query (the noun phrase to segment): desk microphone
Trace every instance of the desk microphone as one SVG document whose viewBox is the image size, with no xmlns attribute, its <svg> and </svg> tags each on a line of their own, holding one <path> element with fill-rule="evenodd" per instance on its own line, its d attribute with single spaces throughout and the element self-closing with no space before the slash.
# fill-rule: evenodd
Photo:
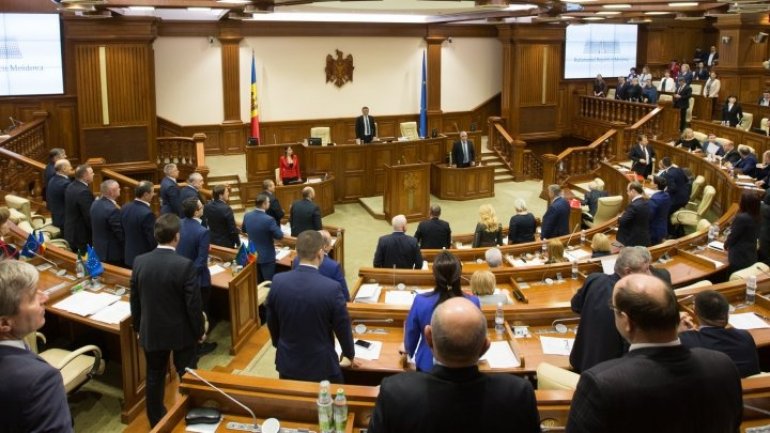
<svg viewBox="0 0 770 433">
<path fill-rule="evenodd" d="M 58 265 L 54 262 L 39 254 L 33 251 L 29 250 L 30 253 L 55 267 L 56 269 L 56 275 L 61 276 L 65 275 L 66 274 L 66 270 L 62 269 L 60 269 Z"/>
<path fill-rule="evenodd" d="M 254 432 L 258 432 L 260 431 L 256 416 L 252 410 L 229 395 L 197 374 L 193 369 L 186 367 L 185 371 L 201 381 L 211 388 L 215 390 L 245 410 L 251 415 L 253 422 L 251 426 L 247 424 L 236 426 L 229 424 L 227 429 Z"/>
<path fill-rule="evenodd" d="M 572 232 L 569 237 L 566 245 L 568 250 L 570 250 L 574 249 L 570 244 L 571 240 L 580 227 L 581 223 L 579 222 L 578 222 Z"/>
<path fill-rule="evenodd" d="M 761 414 L 768 416 L 770 416 L 770 411 L 763 409 L 750 405 L 744 403 L 743 406 L 744 408 L 755 411 Z"/>
<path fill-rule="evenodd" d="M 352 320 L 352 323 L 393 323 L 395 319 L 391 318 L 386 318 L 384 319 L 360 319 Z"/>
</svg>

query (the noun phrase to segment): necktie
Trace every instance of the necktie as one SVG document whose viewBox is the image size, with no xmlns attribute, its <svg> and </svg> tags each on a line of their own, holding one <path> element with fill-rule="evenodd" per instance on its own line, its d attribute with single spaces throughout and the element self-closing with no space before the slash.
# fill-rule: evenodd
<svg viewBox="0 0 770 433">
<path fill-rule="evenodd" d="M 364 135 L 371 135 L 370 132 L 370 130 L 368 116 L 364 116 L 364 124 L 365 128 Z"/>
<path fill-rule="evenodd" d="M 649 164 L 649 154 L 647 150 L 646 146 L 642 146 L 642 149 L 645 155 L 645 162 Z"/>
<path fill-rule="evenodd" d="M 468 157 L 467 142 L 463 141 L 462 143 L 463 151 L 463 161 L 464 163 L 468 163 Z"/>
<path fill-rule="evenodd" d="M 666 90 L 666 86 L 667 80 L 668 79 L 664 78 L 662 84 L 661 89 L 664 93 Z"/>
</svg>

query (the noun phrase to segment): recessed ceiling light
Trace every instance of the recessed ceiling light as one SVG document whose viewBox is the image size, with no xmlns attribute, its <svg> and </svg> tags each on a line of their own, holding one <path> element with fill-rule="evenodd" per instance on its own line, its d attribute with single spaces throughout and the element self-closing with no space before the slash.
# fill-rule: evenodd
<svg viewBox="0 0 770 433">
<path fill-rule="evenodd" d="M 582 19 L 585 21 L 594 21 L 605 20 L 605 18 L 603 17 L 586 17 Z"/>
<path fill-rule="evenodd" d="M 620 11 L 600 11 L 595 13 L 597 14 L 595 15 L 617 15 L 621 13 Z"/>
<path fill-rule="evenodd" d="M 132 11 L 153 11 L 156 9 L 152 6 L 129 6 L 128 9 Z"/>
<path fill-rule="evenodd" d="M 694 7 L 698 6 L 698 2 L 671 2 L 673 3 L 668 3 L 668 6 L 673 7 Z"/>
<path fill-rule="evenodd" d="M 649 12 L 644 12 L 645 15 L 664 15 L 671 14 L 674 12 L 658 11 L 647 11 Z"/>
<path fill-rule="evenodd" d="M 629 4 L 607 4 L 602 6 L 604 7 L 602 8 L 609 9 L 627 9 L 633 7 Z"/>
</svg>

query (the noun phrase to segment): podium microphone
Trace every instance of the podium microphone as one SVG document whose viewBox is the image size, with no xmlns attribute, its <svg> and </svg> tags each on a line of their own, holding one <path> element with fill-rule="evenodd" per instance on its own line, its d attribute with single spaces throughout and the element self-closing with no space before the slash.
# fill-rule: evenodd
<svg viewBox="0 0 770 433">
<path fill-rule="evenodd" d="M 252 418 L 253 422 L 253 425 L 243 424 L 239 424 L 238 426 L 230 425 L 234 423 L 228 423 L 227 429 L 253 432 L 259 432 L 260 430 L 255 414 L 252 410 L 229 395 L 197 374 L 193 369 L 186 367 L 185 371 L 201 381 L 211 388 L 215 390 L 248 412 Z"/>
</svg>

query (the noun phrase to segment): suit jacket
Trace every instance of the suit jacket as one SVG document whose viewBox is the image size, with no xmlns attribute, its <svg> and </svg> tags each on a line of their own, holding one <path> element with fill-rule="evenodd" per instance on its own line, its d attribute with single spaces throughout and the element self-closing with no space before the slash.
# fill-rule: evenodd
<svg viewBox="0 0 770 433">
<path fill-rule="evenodd" d="M 321 219 L 320 207 L 312 201 L 307 199 L 302 199 L 294 202 L 291 207 L 290 214 L 291 236 L 296 237 L 305 230 L 322 230 Z"/>
<path fill-rule="evenodd" d="M 34 433 L 61 432 L 65 433 L 73 431 L 72 421 L 61 373 L 41 358 L 29 350 L 10 346 L 0 345 L 0 380 L 3 384 L 3 389 L 0 393 L 0 416 L 3 420 L 0 430 L 3 433 L 15 433 L 19 432 Z"/>
<path fill-rule="evenodd" d="M 266 212 L 269 215 L 274 218 L 279 226 L 281 225 L 281 220 L 284 216 L 284 212 L 277 197 L 272 193 L 264 191 L 269 197 L 270 201 L 270 205 Z"/>
<path fill-rule="evenodd" d="M 539 417 L 534 392 L 530 383 L 523 379 L 512 375 L 486 374 L 479 372 L 478 367 L 452 368 L 437 365 L 430 373 L 406 372 L 383 379 L 369 426 L 369 433 L 396 433 L 409 432 L 432 433 L 457 432 L 540 432 Z"/>
<path fill-rule="evenodd" d="M 740 377 L 736 368 L 727 356 L 718 352 L 701 349 L 690 349 L 680 346 L 671 347 L 652 347 L 630 351 L 626 356 L 600 364 L 582 374 L 573 397 L 566 431 L 572 433 L 590 432 L 595 433 L 613 432 L 636 433 L 646 432 L 711 433 L 738 432 L 743 410 Z"/>
<path fill-rule="evenodd" d="M 43 180 L 45 185 L 47 186 L 50 181 L 50 180 L 56 173 L 55 168 L 55 164 L 52 162 L 50 162 L 46 164 L 44 172 L 44 178 Z"/>
<path fill-rule="evenodd" d="M 741 377 L 746 377 L 760 373 L 758 355 L 756 345 L 753 338 L 749 332 L 743 329 L 716 327 L 703 327 L 696 331 L 694 330 L 681 333 L 679 336 L 683 346 L 690 348 L 698 347 L 718 351 L 724 353 L 731 358 L 738 369 Z"/>
<path fill-rule="evenodd" d="M 722 120 L 728 122 L 731 127 L 737 126 L 743 116 L 742 109 L 740 103 L 736 102 L 732 107 L 729 107 L 727 103 L 724 104 L 722 111 Z"/>
<path fill-rule="evenodd" d="M 621 85 L 616 86 L 615 99 L 618 100 L 628 100 L 628 90 L 630 86 L 629 82 L 625 82 Z"/>
<path fill-rule="evenodd" d="M 570 231 L 569 227 L 570 205 L 563 197 L 558 197 L 548 206 L 547 210 L 543 216 L 541 227 L 541 238 L 548 239 L 568 234 Z"/>
<path fill-rule="evenodd" d="M 236 225 L 232 208 L 222 200 L 211 200 L 204 206 L 203 217 L 207 222 L 210 231 L 211 243 L 228 248 L 233 248 L 240 245 L 239 231 Z"/>
<path fill-rule="evenodd" d="M 730 273 L 753 265 L 758 261 L 757 244 L 759 233 L 759 222 L 754 220 L 748 213 L 741 212 L 736 215 L 731 226 L 731 230 L 724 244 L 727 250 Z"/>
<path fill-rule="evenodd" d="M 668 191 L 671 198 L 671 211 L 675 210 L 687 204 L 688 203 L 691 191 L 691 185 L 686 175 L 682 169 L 672 165 L 661 174 L 667 181 L 666 191 Z"/>
<path fill-rule="evenodd" d="M 671 199 L 669 193 L 665 191 L 658 191 L 651 196 L 647 203 L 649 208 L 649 232 L 651 244 L 659 243 L 667 234 L 669 212 L 671 205 Z"/>
<path fill-rule="evenodd" d="M 124 264 L 124 242 L 125 238 L 121 218 L 120 208 L 110 200 L 106 198 L 101 198 L 94 201 L 91 207 L 90 214 L 92 223 L 93 247 L 100 259 L 107 262 L 121 266 Z"/>
<path fill-rule="evenodd" d="M 615 327 L 614 312 L 607 306 L 612 298 L 613 287 L 620 278 L 618 274 L 608 275 L 598 272 L 589 275 L 581 288 L 573 297 L 571 301 L 571 310 L 580 315 L 580 322 L 573 347 L 570 356 L 570 363 L 578 373 L 586 370 L 603 361 L 621 357 L 627 350 L 628 346 Z"/>
<path fill-rule="evenodd" d="M 646 161 L 645 152 L 639 144 L 635 144 L 629 152 L 629 158 L 633 161 L 632 170 L 641 176 L 646 178 L 648 175 L 652 173 L 653 165 L 653 160 L 656 155 L 652 145 L 650 144 L 646 145 L 649 156 L 649 161 L 646 165 L 641 163 L 642 162 Z"/>
<path fill-rule="evenodd" d="M 584 194 L 584 199 L 582 205 L 588 206 L 589 212 L 591 216 L 595 215 L 598 206 L 598 202 L 599 198 L 607 197 L 609 192 L 605 191 L 593 190 L 593 189 Z"/>
<path fill-rule="evenodd" d="M 530 212 L 525 215 L 513 215 L 509 222 L 508 244 L 511 245 L 518 243 L 529 242 L 534 242 L 534 236 L 536 229 L 536 221 L 534 217 Z"/>
<path fill-rule="evenodd" d="M 703 69 L 693 71 L 693 72 L 695 79 L 700 80 L 708 80 L 710 75 L 710 74 L 707 68 L 703 68 Z"/>
<path fill-rule="evenodd" d="M 372 116 L 367 116 L 369 122 L 370 134 L 366 135 L 365 133 L 364 116 L 362 115 L 356 118 L 355 129 L 356 138 L 360 139 L 364 142 L 371 142 L 371 139 L 377 135 L 376 126 L 376 119 Z"/>
<path fill-rule="evenodd" d="M 676 94 L 680 95 L 680 98 L 674 98 L 673 106 L 676 108 L 685 109 L 689 108 L 689 101 L 692 95 L 692 90 L 688 82 L 683 86 L 678 86 L 675 92 Z"/>
<path fill-rule="evenodd" d="M 770 206 L 763 201 L 760 205 L 760 216 L 762 220 L 759 229 L 759 259 L 766 263 L 770 261 Z M 770 189 L 766 190 L 770 192 Z"/>
<path fill-rule="evenodd" d="M 740 169 L 742 174 L 754 177 L 755 175 L 757 162 L 756 158 L 753 154 L 749 154 L 738 161 L 734 166 L 735 169 Z"/>
<path fill-rule="evenodd" d="M 315 268 L 302 265 L 295 270 L 275 274 L 266 303 L 266 312 L 267 322 L 273 344 L 276 348 L 276 368 L 280 374 L 294 379 L 318 382 L 340 374 L 339 359 L 335 351 L 334 336 L 339 340 L 343 355 L 352 360 L 355 355 L 351 325 L 343 293 L 339 283 L 321 275 Z"/>
<path fill-rule="evenodd" d="M 85 252 L 87 244 L 91 244 L 92 230 L 90 212 L 91 206 L 94 200 L 94 196 L 89 187 L 81 181 L 75 180 L 68 185 L 65 191 L 65 213 L 64 236 L 73 251 L 81 250 Z"/>
<path fill-rule="evenodd" d="M 160 214 L 173 213 L 182 216 L 182 211 L 180 195 L 180 189 L 177 184 L 176 180 L 167 176 L 162 179 L 160 186 L 160 191 L 161 207 Z"/>
<path fill-rule="evenodd" d="M 390 234 L 379 237 L 373 262 L 373 266 L 377 268 L 391 268 L 395 267 L 401 269 L 422 269 L 423 259 L 416 238 L 407 235 L 403 232 L 394 232 Z"/>
<path fill-rule="evenodd" d="M 421 249 L 434 249 L 451 248 L 451 229 L 449 223 L 438 218 L 430 218 L 419 223 L 414 236 L 420 246 Z"/>
<path fill-rule="evenodd" d="M 249 241 L 253 243 L 257 252 L 257 263 L 266 263 L 275 262 L 275 253 L 274 240 L 283 239 L 283 233 L 273 218 L 268 215 L 263 211 L 259 210 L 255 210 L 247 213 L 244 217 L 242 227 L 242 231 L 248 234 Z"/>
<path fill-rule="evenodd" d="M 121 210 L 121 221 L 123 226 L 125 237 L 125 252 L 124 257 L 125 263 L 129 268 L 133 266 L 134 259 L 139 255 L 152 251 L 157 245 L 154 235 L 155 216 L 148 205 L 135 199 L 123 206 Z"/>
<path fill-rule="evenodd" d="M 173 249 L 161 247 L 136 257 L 131 277 L 131 290 L 130 303 L 134 329 L 139 331 L 139 341 L 142 348 L 146 351 L 175 350 L 186 348 L 197 343 L 204 333 L 204 325 L 200 291 L 194 263 L 188 259 L 176 253 Z"/>
<path fill-rule="evenodd" d="M 728 162 L 732 164 L 733 164 L 737 163 L 740 159 L 740 155 L 734 147 L 733 149 L 728 152 L 725 152 L 723 159 L 723 162 Z"/>
<path fill-rule="evenodd" d="M 475 151 L 473 142 L 470 140 L 466 140 L 467 146 L 468 159 L 468 163 L 464 163 L 464 157 L 463 148 L 461 140 L 458 140 L 454 142 L 452 150 L 452 157 L 453 163 L 457 165 L 457 167 L 466 167 L 470 166 L 470 163 L 475 161 Z"/>
<path fill-rule="evenodd" d="M 70 183 L 70 179 L 63 176 L 56 175 L 51 178 L 48 184 L 46 191 L 46 204 L 52 216 L 52 221 L 53 225 L 63 230 L 66 221 L 65 212 L 65 192 L 67 187 Z"/>
<path fill-rule="evenodd" d="M 341 267 L 339 263 L 331 258 L 327 255 L 325 255 L 318 269 L 320 274 L 339 283 L 342 289 L 346 301 L 350 301 L 350 296 L 348 287 Z M 292 262 L 292 269 L 298 269 L 300 262 L 298 255 Z"/>
<path fill-rule="evenodd" d="M 193 261 L 198 280 L 198 286 L 202 288 L 211 286 L 211 277 L 208 262 L 210 242 L 210 235 L 209 230 L 202 226 L 201 223 L 191 218 L 185 218 L 181 220 L 180 235 L 180 239 L 176 247 L 176 253 Z"/>
<path fill-rule="evenodd" d="M 630 202 L 626 209 L 618 221 L 617 241 L 621 243 L 625 246 L 650 246 L 650 235 L 649 231 L 650 221 L 650 211 L 646 200 L 641 197 Z"/>
<path fill-rule="evenodd" d="M 182 203 L 186 200 L 194 197 L 199 199 L 202 204 L 205 204 L 206 202 L 197 189 L 189 185 L 187 185 L 180 189 L 179 190 L 179 217 L 184 218 Z"/>
<path fill-rule="evenodd" d="M 484 247 L 492 247 L 502 245 L 502 225 L 498 223 L 497 229 L 493 231 L 488 231 L 486 227 L 480 223 L 477 223 L 474 233 L 474 238 L 472 246 L 473 248 Z"/>
</svg>

